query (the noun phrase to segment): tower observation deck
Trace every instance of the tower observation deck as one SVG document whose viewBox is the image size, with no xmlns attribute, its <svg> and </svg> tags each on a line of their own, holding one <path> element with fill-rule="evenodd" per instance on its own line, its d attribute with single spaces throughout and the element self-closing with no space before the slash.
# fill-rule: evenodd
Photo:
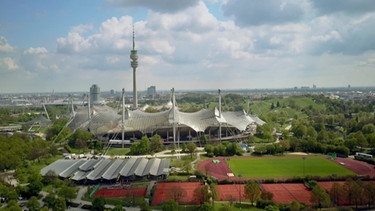
<svg viewBox="0 0 375 211">
<path fill-rule="evenodd" d="M 137 50 L 135 48 L 135 42 L 134 29 L 134 25 L 133 27 L 133 48 L 130 53 L 131 53 L 130 56 L 131 62 L 131 66 L 133 69 L 133 107 L 134 109 L 137 108 L 138 104 L 137 96 L 136 79 L 136 70 L 138 66 L 138 57 Z"/>
</svg>

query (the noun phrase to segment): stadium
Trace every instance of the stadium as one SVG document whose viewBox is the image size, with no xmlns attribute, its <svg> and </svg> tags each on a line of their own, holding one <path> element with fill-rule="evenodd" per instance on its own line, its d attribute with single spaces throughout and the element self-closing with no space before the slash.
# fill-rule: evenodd
<svg viewBox="0 0 375 211">
<path fill-rule="evenodd" d="M 129 144 L 134 140 L 140 140 L 142 136 L 146 136 L 150 137 L 156 134 L 161 136 L 165 144 L 189 142 L 198 142 L 203 134 L 211 141 L 220 140 L 241 140 L 250 136 L 255 130 L 257 125 L 262 125 L 266 123 L 256 116 L 247 114 L 245 111 L 227 111 L 221 112 L 221 107 L 210 110 L 204 109 L 191 113 L 181 112 L 174 103 L 169 103 L 166 110 L 155 113 L 148 113 L 139 109 L 135 110 L 131 110 L 127 109 L 122 112 L 105 105 L 91 105 L 78 107 L 74 113 L 74 116 L 68 125 L 73 131 L 77 129 L 87 130 L 94 134 L 98 139 L 104 142 L 112 142 L 114 145 L 123 143 Z"/>
</svg>

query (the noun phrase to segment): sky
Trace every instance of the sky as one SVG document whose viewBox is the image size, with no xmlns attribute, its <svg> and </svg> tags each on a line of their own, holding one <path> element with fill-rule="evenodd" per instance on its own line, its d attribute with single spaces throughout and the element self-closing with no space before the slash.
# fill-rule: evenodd
<svg viewBox="0 0 375 211">
<path fill-rule="evenodd" d="M 150 86 L 156 86 L 156 90 L 193 90 L 287 88 L 306 86 L 328 87 L 365 86 L 375 86 L 375 5 L 373 0 L 270 0 L 264 1 L 246 0 L 77 0 L 51 1 L 47 0 L 0 0 L 0 93 L 45 92 L 62 92 L 89 91 L 90 85 L 97 84 L 101 90 L 121 90 L 132 91 L 132 70 L 129 57 L 132 46 L 133 25 L 135 33 L 135 47 L 138 51 L 137 86 L 138 91 L 146 90 Z"/>
</svg>

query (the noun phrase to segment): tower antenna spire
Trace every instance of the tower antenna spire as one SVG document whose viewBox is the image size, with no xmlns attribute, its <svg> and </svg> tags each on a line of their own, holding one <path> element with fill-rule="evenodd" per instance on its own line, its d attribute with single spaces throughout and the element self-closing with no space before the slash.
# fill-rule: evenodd
<svg viewBox="0 0 375 211">
<path fill-rule="evenodd" d="M 135 50 L 135 36 L 134 27 L 134 23 L 133 25 L 133 50 Z"/>
<path fill-rule="evenodd" d="M 131 51 L 130 56 L 131 62 L 131 66 L 133 70 L 133 108 L 136 109 L 137 109 L 138 104 L 137 95 L 136 76 L 136 70 L 138 66 L 138 57 L 137 50 L 135 50 L 135 38 L 134 27 L 134 23 L 133 26 L 133 48 Z"/>
</svg>

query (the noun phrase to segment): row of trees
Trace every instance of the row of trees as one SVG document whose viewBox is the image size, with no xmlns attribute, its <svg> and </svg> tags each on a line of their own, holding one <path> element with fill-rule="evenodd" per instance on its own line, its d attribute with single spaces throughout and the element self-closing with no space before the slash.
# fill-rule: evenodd
<svg viewBox="0 0 375 211">
<path fill-rule="evenodd" d="M 268 123 L 257 127 L 256 135 L 248 140 L 250 144 L 257 143 L 260 139 L 264 142 L 274 142 L 275 138 L 275 130 L 282 134 L 283 141 L 286 141 L 285 148 L 278 145 L 268 146 L 270 145 L 259 146 L 257 151 L 261 154 L 266 153 L 272 154 L 282 152 L 283 148 L 288 151 L 298 151 L 320 153 L 328 153 L 333 152 L 345 156 L 359 151 L 363 151 L 367 148 L 375 148 L 375 115 L 369 109 L 375 105 L 375 100 L 366 100 L 358 102 L 332 99 L 319 95 L 296 96 L 285 99 L 271 98 L 267 100 L 271 105 L 272 109 L 263 113 L 260 117 Z M 365 152 L 375 154 L 375 150 Z M 292 127 L 289 129 L 284 129 L 288 126 Z"/>
<path fill-rule="evenodd" d="M 214 202 L 217 198 L 219 193 L 214 183 L 209 184 L 205 183 L 207 184 L 200 186 L 195 189 L 193 194 L 195 202 L 201 206 L 197 209 L 203 211 L 208 210 L 206 211 L 214 210 Z M 242 197 L 242 195 L 249 200 L 252 205 L 255 205 L 257 200 L 261 199 L 262 200 L 272 200 L 273 196 L 272 193 L 265 191 L 260 189 L 259 185 L 256 181 L 250 180 L 244 186 L 243 194 L 239 193 Z M 168 196 L 169 200 L 163 203 L 162 210 L 169 211 L 175 211 L 179 210 L 179 204 L 184 203 L 185 191 L 180 187 L 175 187 L 169 190 Z M 230 205 L 228 206 L 224 206 L 219 210 L 230 210 Z"/>
<path fill-rule="evenodd" d="M 160 135 L 155 134 L 155 135 L 151 137 L 151 141 L 147 136 L 143 136 L 139 142 L 136 142 L 131 145 L 129 154 L 136 155 L 140 155 L 153 154 L 161 151 L 165 149 L 164 148 L 163 142 L 160 136 Z"/>
<path fill-rule="evenodd" d="M 310 201 L 315 204 L 315 206 L 320 208 L 325 207 L 330 207 L 333 205 L 355 205 L 356 207 L 365 205 L 369 210 L 375 203 L 375 184 L 370 181 L 363 181 L 359 180 L 355 181 L 350 178 L 343 183 L 338 182 L 334 182 L 330 189 L 327 191 L 324 189 L 314 181 L 310 182 L 310 186 L 312 187 L 312 195 Z"/>
<path fill-rule="evenodd" d="M 5 125 L 11 124 L 22 123 L 27 122 L 37 117 L 38 113 L 42 110 L 40 109 L 34 108 L 30 108 L 16 107 L 8 108 L 10 107 L 0 107 L 0 126 Z"/>
<path fill-rule="evenodd" d="M 215 145 L 207 144 L 204 149 L 207 153 L 208 158 L 209 157 L 218 156 L 227 156 L 242 155 L 242 148 L 241 150 L 237 143 L 233 142 L 223 142 L 219 144 L 214 146 Z"/>
<path fill-rule="evenodd" d="M 28 165 L 29 161 L 34 162 L 32 161 L 39 162 L 43 158 L 47 158 L 58 154 L 58 150 L 56 145 L 47 142 L 39 137 L 31 137 L 27 134 L 18 133 L 14 133 L 11 137 L 0 135 L 0 171 L 8 170 L 19 169 Z"/>
</svg>

